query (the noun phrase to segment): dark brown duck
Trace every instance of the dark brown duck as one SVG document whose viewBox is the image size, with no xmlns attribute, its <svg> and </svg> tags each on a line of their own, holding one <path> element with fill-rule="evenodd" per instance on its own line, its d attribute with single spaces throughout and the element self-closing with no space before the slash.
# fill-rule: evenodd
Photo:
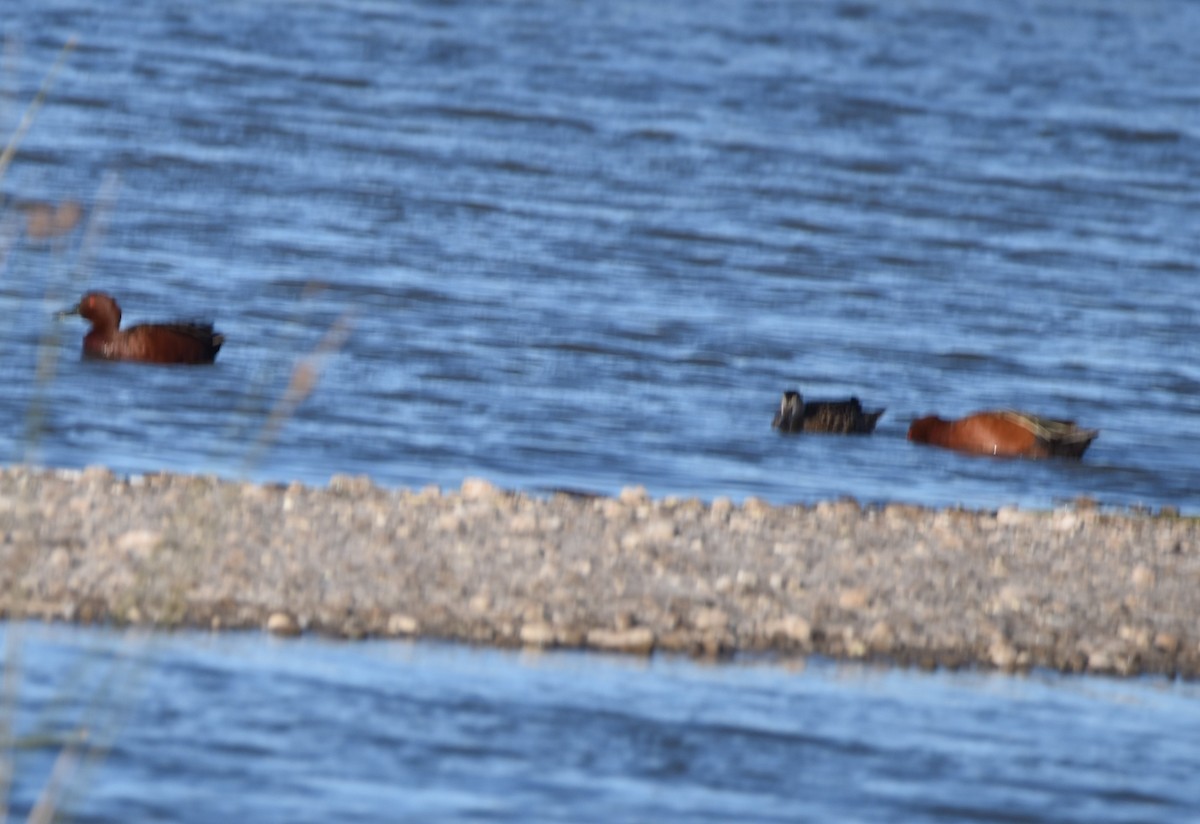
<svg viewBox="0 0 1200 824">
<path fill-rule="evenodd" d="M 864 412 L 858 397 L 837 401 L 811 401 L 806 403 L 799 391 L 789 390 L 783 393 L 781 404 L 771 424 L 782 432 L 795 433 L 799 432 L 843 434 L 869 434 L 873 432 L 878 420 L 886 409 Z"/>
<path fill-rule="evenodd" d="M 224 341 L 224 335 L 215 332 L 211 323 L 187 322 L 175 322 L 137 325 L 125 330 L 120 330 L 121 311 L 116 301 L 109 295 L 99 292 L 91 292 L 84 295 L 76 306 L 59 313 L 60 316 L 79 315 L 93 324 L 83 340 L 83 353 L 85 357 L 164 364 L 209 364 L 213 362 Z"/>
</svg>

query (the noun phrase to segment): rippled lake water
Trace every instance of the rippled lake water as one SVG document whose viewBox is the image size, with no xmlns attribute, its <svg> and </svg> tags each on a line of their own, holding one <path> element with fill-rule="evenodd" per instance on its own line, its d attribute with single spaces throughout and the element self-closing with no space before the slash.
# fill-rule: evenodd
<svg viewBox="0 0 1200 824">
<path fill-rule="evenodd" d="M 334 472 L 366 473 L 385 486 L 457 485 L 469 474 L 530 492 L 563 485 L 606 492 L 641 483 L 653 494 L 811 501 L 839 496 L 936 504 L 1047 506 L 1085 494 L 1114 505 L 1175 506 L 1194 514 L 1200 502 L 1200 232 L 1199 4 L 1159 2 L 663 0 L 655 3 L 425 2 L 215 0 L 204 4 L 47 0 L 4 6 L 0 120 L 6 140 L 66 40 L 79 38 L 0 184 L 0 411 L 0 459 L 323 482 Z M 392 811 L 458 820 L 578 820 L 831 819 L 1116 821 L 1195 817 L 1195 693 L 1181 688 L 1099 681 L 914 675 L 816 666 L 803 674 L 748 667 L 708 669 L 660 660 L 644 666 L 567 655 L 528 661 L 505 654 L 434 648 L 295 646 L 179 635 L 137 648 L 139 697 L 89 791 L 81 820 L 214 820 L 393 820 Z M 214 368 L 160 370 L 79 360 L 83 324 L 49 319 L 87 287 L 116 293 L 129 321 L 207 316 L 229 339 Z M 906 443 L 907 422 L 930 411 L 952 416 L 1001 405 L 1072 418 L 1103 431 L 1082 463 L 974 460 Z M 794 386 L 812 397 L 855 395 L 888 411 L 872 438 L 778 437 L 768 426 L 781 391 Z M 80 647 L 120 648 L 115 638 L 67 634 L 33 644 L 25 657 L 33 702 L 70 675 Z M 30 204 L 81 200 L 92 231 L 49 242 L 25 234 Z M 311 396 L 269 425 L 299 358 L 315 354 L 322 376 Z M 38 771 L 19 776 L 16 806 L 30 803 Z M 47 749 L 25 757 L 46 768 Z"/>
<path fill-rule="evenodd" d="M 1112 504 L 1174 505 L 1195 512 L 1200 486 L 1200 365 L 1197 361 L 1200 141 L 1198 102 L 1200 7 L 1177 3 L 775 2 L 552 3 L 220 1 L 183 10 L 150 3 L 56 0 L 5 11 L 7 123 L 12 125 L 69 35 L 79 39 L 2 184 L 9 201 L 80 199 L 105 219 L 92 255 L 14 236 L 12 207 L 0 293 L 5 421 L 0 447 L 14 461 L 30 453 L 26 412 L 36 399 L 44 410 L 33 455 L 49 465 L 107 464 L 126 472 L 167 469 L 322 483 L 334 472 L 367 473 L 386 486 L 456 485 L 468 474 L 529 491 L 562 485 L 612 492 L 639 482 L 653 493 L 796 501 L 851 495 L 866 500 L 1040 506 L 1086 494 Z M 229 339 L 214 370 L 157 370 L 79 362 L 80 322 L 48 327 L 48 316 L 87 285 L 118 294 L 129 322 L 191 315 L 212 317 Z M 929 411 L 952 416 L 999 405 L 1074 418 L 1103 432 L 1081 465 L 972 460 L 907 444 L 907 422 Z M 887 410 L 875 438 L 777 438 L 768 426 L 781 391 L 792 386 L 813 397 L 855 395 Z M 261 453 L 252 448 L 299 355 L 313 351 L 339 318 L 352 327 L 345 344 L 325 356 L 320 384 Z M 36 345 L 48 331 L 58 372 L 48 387 L 35 382 Z"/>
<path fill-rule="evenodd" d="M 1200 813 L 1200 698 L 1195 687 L 1152 680 L 1112 681 L 1051 676 L 934 675 L 814 661 L 802 670 L 750 664 L 707 666 L 663 657 L 649 662 L 564 653 L 535 655 L 394 642 L 350 645 L 309 640 L 275 643 L 255 635 L 141 637 L 102 631 L 14 625 L 2 631 L 25 652 L 16 729 L 21 739 L 39 743 L 17 750 L 13 812 L 28 810 L 71 732 L 84 724 L 103 756 L 72 771 L 77 821 L 553 821 L 574 822 L 961 821 L 1098 822 L 1194 820 Z"/>
</svg>

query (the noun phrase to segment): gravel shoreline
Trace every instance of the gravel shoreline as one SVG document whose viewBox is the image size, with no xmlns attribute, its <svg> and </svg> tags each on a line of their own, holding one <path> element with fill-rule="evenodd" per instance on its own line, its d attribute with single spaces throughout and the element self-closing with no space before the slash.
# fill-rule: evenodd
<svg viewBox="0 0 1200 824">
<path fill-rule="evenodd" d="M 1043 667 L 1069 672 L 1200 677 L 1200 519 L 1165 513 L 1109 512 L 1084 502 L 1051 511 L 929 509 L 906 505 L 865 507 L 848 500 L 776 507 L 752 498 L 745 501 L 650 500 L 641 488 L 625 489 L 616 499 L 561 493 L 543 498 L 500 490 L 484 480 L 467 479 L 459 490 L 386 490 L 361 477 L 334 476 L 327 488 L 222 481 L 212 477 L 163 474 L 121 479 L 105 469 L 45 470 L 20 466 L 0 469 L 0 618 L 144 625 L 160 628 L 263 629 L 281 635 L 314 632 L 345 638 L 419 636 L 503 646 L 583 648 L 637 654 L 665 651 L 707 656 L 750 651 L 874 660 L 932 668 L 974 666 L 1014 671 Z"/>
</svg>

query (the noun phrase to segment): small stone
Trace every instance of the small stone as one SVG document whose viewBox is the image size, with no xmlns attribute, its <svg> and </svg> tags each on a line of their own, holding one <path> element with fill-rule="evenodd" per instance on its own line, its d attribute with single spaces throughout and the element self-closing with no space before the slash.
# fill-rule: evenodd
<svg viewBox="0 0 1200 824">
<path fill-rule="evenodd" d="M 925 512 L 922 508 L 909 504 L 890 503 L 884 507 L 884 512 L 885 520 L 891 523 L 896 524 L 903 525 L 914 522 L 924 516 Z"/>
<path fill-rule="evenodd" d="M 747 516 L 760 520 L 769 514 L 772 508 L 768 502 L 758 497 L 750 496 L 743 501 L 742 510 Z"/>
<path fill-rule="evenodd" d="M 538 531 L 538 518 L 534 511 L 520 511 L 512 516 L 509 525 L 511 532 L 518 535 L 534 533 Z"/>
<path fill-rule="evenodd" d="M 862 509 L 861 505 L 854 498 L 842 498 L 835 500 L 826 500 L 818 502 L 814 508 L 814 513 L 823 520 L 838 520 L 855 516 L 861 513 Z"/>
<path fill-rule="evenodd" d="M 1017 506 L 1003 506 L 995 514 L 996 523 L 1000 525 L 1015 525 L 1028 522 L 1032 518 L 1032 513 L 1028 513 L 1022 512 Z"/>
<path fill-rule="evenodd" d="M 629 514 L 629 508 L 619 500 L 610 498 L 605 498 L 598 502 L 599 509 L 608 520 L 623 520 L 627 518 Z"/>
<path fill-rule="evenodd" d="M 268 618 L 266 627 L 268 632 L 275 635 L 285 637 L 293 637 L 300 634 L 300 628 L 298 622 L 289 612 L 273 612 Z"/>
<path fill-rule="evenodd" d="M 1145 649 L 1150 647 L 1152 643 L 1153 637 L 1149 629 L 1142 627 L 1137 627 L 1124 624 L 1118 628 L 1117 636 L 1122 640 L 1132 643 L 1134 646 Z"/>
<path fill-rule="evenodd" d="M 812 630 L 810 622 L 801 616 L 788 616 L 775 622 L 772 626 L 772 636 L 779 637 L 804 645 L 811 643 L 812 639 Z"/>
<path fill-rule="evenodd" d="M 424 487 L 414 496 L 417 501 L 423 501 L 436 500 L 441 497 L 441 491 L 439 486 L 435 484 L 431 484 Z"/>
<path fill-rule="evenodd" d="M 692 616 L 692 623 L 695 628 L 702 631 L 712 631 L 716 630 L 723 631 L 729 627 L 729 615 L 722 610 L 715 608 L 702 608 L 694 612 Z"/>
<path fill-rule="evenodd" d="M 1131 580 L 1134 586 L 1139 589 L 1147 589 L 1155 586 L 1156 576 L 1152 569 L 1144 564 L 1138 564 L 1133 570 L 1131 574 Z"/>
<path fill-rule="evenodd" d="M 870 598 L 870 594 L 865 588 L 850 588 L 842 590 L 838 599 L 838 604 L 841 609 L 851 611 L 860 610 L 868 605 Z"/>
<path fill-rule="evenodd" d="M 880 620 L 873 625 L 869 631 L 866 639 L 868 644 L 873 651 L 880 652 L 885 652 L 891 650 L 895 641 L 895 636 L 893 631 L 890 626 L 884 621 Z"/>
<path fill-rule="evenodd" d="M 1004 638 L 1000 637 L 995 639 L 989 647 L 988 655 L 992 664 L 999 669 L 1008 670 L 1014 667 L 1017 661 L 1018 653 L 1014 646 Z"/>
<path fill-rule="evenodd" d="M 104 466 L 92 465 L 85 467 L 80 476 L 80 480 L 85 482 L 100 483 L 106 483 L 110 482 L 114 479 L 114 475 L 110 469 Z"/>
<path fill-rule="evenodd" d="M 116 539 L 116 548 L 121 552 L 138 558 L 147 558 L 163 545 L 163 535 L 159 531 L 142 529 L 127 531 Z"/>
<path fill-rule="evenodd" d="M 586 634 L 583 630 L 573 626 L 559 628 L 556 632 L 556 638 L 559 646 L 575 648 L 582 647 L 586 640 Z"/>
<path fill-rule="evenodd" d="M 666 518 L 658 518 L 651 521 L 644 527 L 643 532 L 647 545 L 661 545 L 668 544 L 676 537 L 677 529 L 673 520 Z"/>
<path fill-rule="evenodd" d="M 1087 670 L 1094 673 L 1107 673 L 1113 671 L 1114 667 L 1113 657 L 1106 650 L 1092 650 L 1087 655 Z"/>
<path fill-rule="evenodd" d="M 735 579 L 738 589 L 743 592 L 747 592 L 757 589 L 759 585 L 759 578 L 757 574 L 751 571 L 742 569 L 738 571 Z"/>
<path fill-rule="evenodd" d="M 710 512 L 713 517 L 718 519 L 722 519 L 728 516 L 732 511 L 734 507 L 732 500 L 726 496 L 719 496 L 712 501 L 710 508 Z"/>
<path fill-rule="evenodd" d="M 365 475 L 352 476 L 347 474 L 337 473 L 330 477 L 329 487 L 331 491 L 346 495 L 361 495 L 373 490 L 373 484 L 369 476 Z"/>
<path fill-rule="evenodd" d="M 627 630 L 615 630 L 595 629 L 588 632 L 586 638 L 589 646 L 602 651 L 617 652 L 645 655 L 653 650 L 655 639 L 653 631 L 646 627 L 635 627 Z"/>
<path fill-rule="evenodd" d="M 466 531 L 466 526 L 462 517 L 458 514 L 454 512 L 447 512 L 438 516 L 436 523 L 437 529 L 442 532 L 456 534 L 460 534 Z"/>
<path fill-rule="evenodd" d="M 866 643 L 861 639 L 851 636 L 845 640 L 845 650 L 847 655 L 852 658 L 864 658 L 868 651 Z"/>
<path fill-rule="evenodd" d="M 1059 510 L 1054 513 L 1052 520 L 1052 529 L 1059 532 L 1073 532 L 1077 530 L 1082 522 L 1080 516 L 1076 513 L 1069 510 Z"/>
<path fill-rule="evenodd" d="M 550 647 L 556 642 L 556 633 L 553 627 L 543 622 L 522 625 L 519 637 L 522 643 L 527 646 L 538 647 Z"/>
<path fill-rule="evenodd" d="M 407 614 L 395 613 L 390 616 L 387 623 L 386 630 L 387 634 L 393 636 L 413 636 L 418 634 L 420 628 L 417 619 Z"/>
<path fill-rule="evenodd" d="M 646 488 L 641 485 L 623 487 L 619 494 L 618 500 L 627 506 L 634 506 L 648 502 L 649 498 Z"/>
<path fill-rule="evenodd" d="M 460 494 L 465 500 L 489 500 L 498 497 L 501 493 L 497 487 L 485 479 L 474 477 L 468 477 L 461 483 Z"/>
<path fill-rule="evenodd" d="M 544 604 L 533 602 L 525 604 L 521 611 L 523 621 L 527 624 L 532 624 L 545 623 L 548 618 L 547 610 Z"/>
<path fill-rule="evenodd" d="M 995 608 L 999 611 L 1021 612 L 1026 601 L 1026 593 L 1019 587 L 1011 584 L 1003 586 L 996 596 L 993 602 Z"/>
<path fill-rule="evenodd" d="M 1160 632 L 1155 635 L 1153 642 L 1156 648 L 1170 655 L 1177 653 L 1181 645 L 1178 636 L 1168 632 Z"/>
<path fill-rule="evenodd" d="M 659 518 L 648 523 L 640 529 L 635 529 L 622 536 L 620 544 L 625 551 L 635 552 L 647 547 L 658 547 L 670 544 L 677 532 L 673 520 Z"/>
</svg>

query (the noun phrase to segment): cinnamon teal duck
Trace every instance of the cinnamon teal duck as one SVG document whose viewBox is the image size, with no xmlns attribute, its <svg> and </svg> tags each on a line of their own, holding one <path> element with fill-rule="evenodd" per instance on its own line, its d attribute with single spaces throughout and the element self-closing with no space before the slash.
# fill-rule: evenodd
<svg viewBox="0 0 1200 824">
<path fill-rule="evenodd" d="M 164 364 L 212 364 L 224 341 L 224 335 L 215 332 L 211 323 L 177 322 L 137 325 L 120 331 L 121 311 L 115 299 L 102 292 L 86 293 L 75 307 L 60 312 L 59 316 L 80 315 L 93 324 L 83 340 L 83 353 L 85 357 Z"/>
<path fill-rule="evenodd" d="M 980 411 L 957 420 L 945 420 L 936 416 L 928 416 L 915 420 L 910 426 L 907 437 L 912 441 L 969 453 L 999 456 L 1036 458 L 1059 457 L 1080 459 L 1100 430 L 1080 428 L 1072 421 L 1054 419 L 1013 410 Z"/>
</svg>

